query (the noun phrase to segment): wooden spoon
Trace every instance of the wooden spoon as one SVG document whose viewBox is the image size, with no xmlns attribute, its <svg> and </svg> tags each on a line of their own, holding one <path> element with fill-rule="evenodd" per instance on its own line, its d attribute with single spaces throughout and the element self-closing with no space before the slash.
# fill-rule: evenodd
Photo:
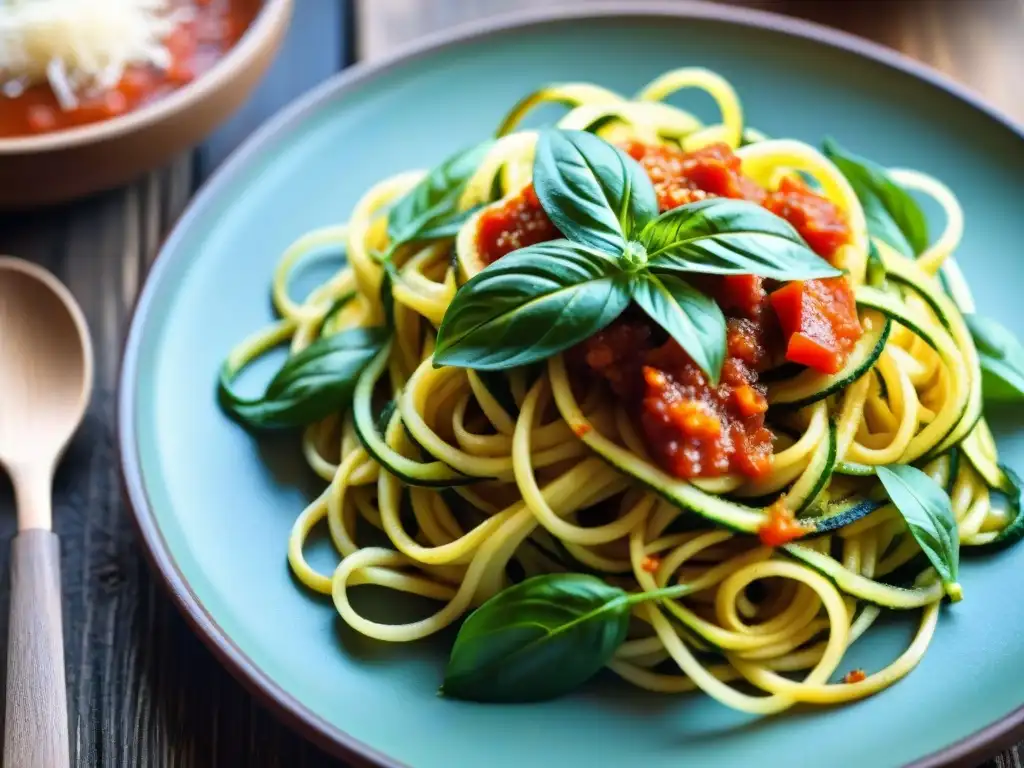
<svg viewBox="0 0 1024 768">
<path fill-rule="evenodd" d="M 63 768 L 70 764 L 60 594 L 59 542 L 52 530 L 51 486 L 55 467 L 83 416 L 92 391 L 93 359 L 91 343 L 84 316 L 69 291 L 50 272 L 22 260 L 0 256 L 0 463 L 10 475 L 17 503 L 18 532 L 12 543 L 12 571 L 5 726 L 4 765 L 13 768 Z"/>
</svg>

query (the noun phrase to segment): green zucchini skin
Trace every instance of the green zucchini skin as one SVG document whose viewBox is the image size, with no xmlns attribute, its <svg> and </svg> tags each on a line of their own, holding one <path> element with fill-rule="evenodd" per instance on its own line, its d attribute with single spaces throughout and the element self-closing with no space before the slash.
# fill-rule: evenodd
<svg viewBox="0 0 1024 768">
<path fill-rule="evenodd" d="M 987 457 L 982 450 L 975 436 L 975 432 L 973 430 L 958 446 L 969 463 L 978 473 L 990 488 L 996 489 L 1005 492 L 1009 483 L 1002 467 Z"/>
<path fill-rule="evenodd" d="M 457 249 L 453 246 L 450 261 L 450 265 L 455 283 L 457 289 L 462 287 L 466 281 L 463 276 Z"/>
<path fill-rule="evenodd" d="M 813 485 L 804 498 L 800 499 L 788 498 L 789 506 L 793 510 L 797 518 L 812 508 L 832 477 L 836 465 L 838 445 L 836 424 L 830 419 L 828 427 L 828 438 L 819 446 L 809 466 L 812 471 L 816 471 L 818 475 Z"/>
<path fill-rule="evenodd" d="M 514 419 L 519 414 L 519 407 L 514 398 L 505 373 L 501 371 L 474 371 L 482 384 L 510 418 Z"/>
<path fill-rule="evenodd" d="M 394 431 L 402 429 L 400 412 L 394 408 L 386 416 L 387 424 L 383 425 L 385 438 L 379 434 L 372 413 L 372 397 L 374 389 L 386 366 L 391 346 L 389 342 L 360 375 L 353 398 L 353 422 L 356 434 L 367 453 L 386 471 L 390 473 L 407 485 L 425 487 L 447 487 L 472 483 L 481 479 L 466 476 L 440 461 L 425 463 L 403 456 L 389 446 L 386 437 Z"/>
<path fill-rule="evenodd" d="M 672 477 L 652 465 L 648 465 L 642 472 L 630 462 L 622 462 L 617 455 L 609 454 L 589 443 L 592 449 L 606 461 L 623 473 L 631 476 L 668 501 L 683 509 L 693 512 L 714 524 L 741 533 L 756 534 L 760 524 L 767 519 L 762 510 L 737 503 L 702 491 L 690 483 Z M 640 458 L 634 462 L 645 464 Z M 582 440 L 587 441 L 586 435 Z"/>
<path fill-rule="evenodd" d="M 728 529 L 744 533 L 756 533 L 767 517 L 762 510 L 744 505 L 704 492 L 691 483 L 674 477 L 597 433 L 586 419 L 571 392 L 562 359 L 553 357 L 548 366 L 555 402 L 562 417 L 571 426 L 582 441 L 601 458 L 624 474 L 632 477 L 672 504 L 695 513 L 713 523 Z"/>
<path fill-rule="evenodd" d="M 960 464 L 961 452 L 957 446 L 953 446 L 947 455 L 948 459 L 946 481 L 944 485 L 947 495 L 951 495 L 959 472 Z"/>
<path fill-rule="evenodd" d="M 840 563 L 832 558 L 797 544 L 791 544 L 782 547 L 780 551 L 817 571 L 830 580 L 843 592 L 872 604 L 887 608 L 899 610 L 916 609 L 941 600 L 944 593 L 942 585 L 937 579 L 929 585 L 907 589 L 879 582 L 862 576 L 847 569 Z"/>
<path fill-rule="evenodd" d="M 876 475 L 875 467 L 871 465 L 855 462 L 841 461 L 836 463 L 835 473 L 849 476 L 868 477 Z"/>
<path fill-rule="evenodd" d="M 809 538 L 834 532 L 863 518 L 884 506 L 888 502 L 872 499 L 858 499 L 850 502 L 846 502 L 835 505 L 822 516 L 808 521 L 814 524 L 813 532 L 806 537 Z"/>
<path fill-rule="evenodd" d="M 864 334 L 854 347 L 844 368 L 836 374 L 828 375 L 808 370 L 794 378 L 777 385 L 769 386 L 768 402 L 771 407 L 798 410 L 828 397 L 844 389 L 870 371 L 880 357 L 891 332 L 892 322 L 887 317 L 881 327 Z"/>
<path fill-rule="evenodd" d="M 915 266 L 898 262 L 887 265 L 887 276 L 897 283 L 921 297 L 928 304 L 939 320 L 948 331 L 971 371 L 974 383 L 960 420 L 934 450 L 933 455 L 941 453 L 964 440 L 983 416 L 983 402 L 980 384 L 981 378 L 980 363 L 969 332 L 959 313 L 958 305 L 942 291 L 941 283 L 920 279 Z"/>
<path fill-rule="evenodd" d="M 914 334 L 920 337 L 934 349 L 936 345 L 929 333 L 907 313 L 898 298 L 891 293 L 868 286 L 857 286 L 855 293 L 857 305 L 880 312 L 888 318 L 908 327 Z"/>
<path fill-rule="evenodd" d="M 972 552 L 991 552 L 1005 549 L 1024 539 L 1024 497 L 1024 486 L 1019 476 L 1012 470 L 1004 465 L 998 465 L 1004 477 L 1004 485 L 995 489 L 1002 492 L 1006 495 L 1011 509 L 1014 513 L 1014 517 L 1006 527 L 990 542 L 969 547 Z"/>
</svg>

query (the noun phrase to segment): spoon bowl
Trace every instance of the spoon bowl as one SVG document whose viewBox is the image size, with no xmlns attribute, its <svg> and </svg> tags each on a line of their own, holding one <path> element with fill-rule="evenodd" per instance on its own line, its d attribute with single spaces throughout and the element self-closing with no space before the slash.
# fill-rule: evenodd
<svg viewBox="0 0 1024 768">
<path fill-rule="evenodd" d="M 91 345 L 84 316 L 68 290 L 47 271 L 29 262 L 8 257 L 0 257 L 0 422 L 0 462 L 13 475 L 45 458 L 58 459 L 82 419 L 91 394 L 93 363 Z"/>
<path fill-rule="evenodd" d="M 18 532 L 11 544 L 11 593 L 3 764 L 20 768 L 64 768 L 70 766 L 60 592 L 59 542 L 52 530 L 52 479 L 57 463 L 83 417 L 91 395 L 93 378 L 93 353 L 85 318 L 70 292 L 50 272 L 23 260 L 0 256 L 0 464 L 10 476 L 17 500 Z"/>
</svg>

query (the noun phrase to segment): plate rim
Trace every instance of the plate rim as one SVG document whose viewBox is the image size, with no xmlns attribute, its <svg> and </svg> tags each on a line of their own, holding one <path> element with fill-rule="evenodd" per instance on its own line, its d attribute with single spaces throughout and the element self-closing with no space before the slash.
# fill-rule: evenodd
<svg viewBox="0 0 1024 768">
<path fill-rule="evenodd" d="M 598 0 L 586 4 L 560 5 L 502 13 L 466 22 L 422 37 L 374 60 L 356 63 L 295 98 L 257 129 L 201 186 L 162 243 L 135 300 L 123 346 L 116 391 L 116 430 L 122 490 L 150 567 L 190 627 L 223 666 L 243 687 L 290 729 L 332 755 L 348 761 L 356 768 L 409 768 L 327 721 L 286 691 L 245 654 L 202 603 L 180 569 L 159 527 L 142 478 L 135 419 L 138 358 L 152 296 L 168 263 L 168 255 L 223 188 L 248 167 L 272 141 L 316 112 L 323 104 L 389 73 L 392 69 L 432 53 L 507 32 L 565 21 L 617 18 L 661 18 L 714 20 L 752 29 L 764 29 L 848 52 L 904 73 L 954 97 L 1004 127 L 1024 142 L 1024 127 L 974 91 L 928 65 L 878 43 L 818 23 L 752 8 L 718 5 L 700 0 Z M 904 768 L 974 768 L 977 764 L 1024 737 L 1024 699 L 1019 706 L 1000 719 L 939 750 L 916 759 Z"/>
</svg>

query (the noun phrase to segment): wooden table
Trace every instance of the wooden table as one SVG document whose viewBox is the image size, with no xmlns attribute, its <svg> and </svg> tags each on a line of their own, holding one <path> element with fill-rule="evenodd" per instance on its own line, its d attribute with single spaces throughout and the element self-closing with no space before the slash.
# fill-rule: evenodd
<svg viewBox="0 0 1024 768">
<path fill-rule="evenodd" d="M 139 285 L 163 237 L 203 178 L 260 121 L 302 91 L 350 63 L 353 55 L 371 60 L 421 35 L 507 9 L 548 6 L 548 0 L 352 0 L 299 0 L 295 20 L 281 57 L 253 100 L 203 147 L 126 188 L 42 213 L 0 216 L 0 251 L 36 260 L 63 278 L 82 303 L 93 332 L 97 355 L 96 393 L 84 427 L 73 443 L 55 482 L 57 527 L 63 542 L 63 578 L 70 727 L 74 764 L 81 766 L 269 767 L 304 768 L 337 764 L 282 726 L 219 667 L 155 585 L 137 545 L 120 492 L 114 437 L 115 387 L 121 343 Z M 749 0 L 732 4 L 769 9 L 822 22 L 877 40 L 934 66 L 980 92 L 996 105 L 1024 123 L 1024 93 L 1019 80 L 1024 71 L 1024 0 L 910 0 L 883 2 Z M 11 490 L 3 479 L 0 483 L 0 538 L 14 534 Z M 6 588 L 0 591 L 0 643 L 6 642 Z M 1020 756 L 1007 752 L 986 766 L 1020 766 Z M 7 578 L 7 549 L 2 548 L 0 572 Z"/>
</svg>

